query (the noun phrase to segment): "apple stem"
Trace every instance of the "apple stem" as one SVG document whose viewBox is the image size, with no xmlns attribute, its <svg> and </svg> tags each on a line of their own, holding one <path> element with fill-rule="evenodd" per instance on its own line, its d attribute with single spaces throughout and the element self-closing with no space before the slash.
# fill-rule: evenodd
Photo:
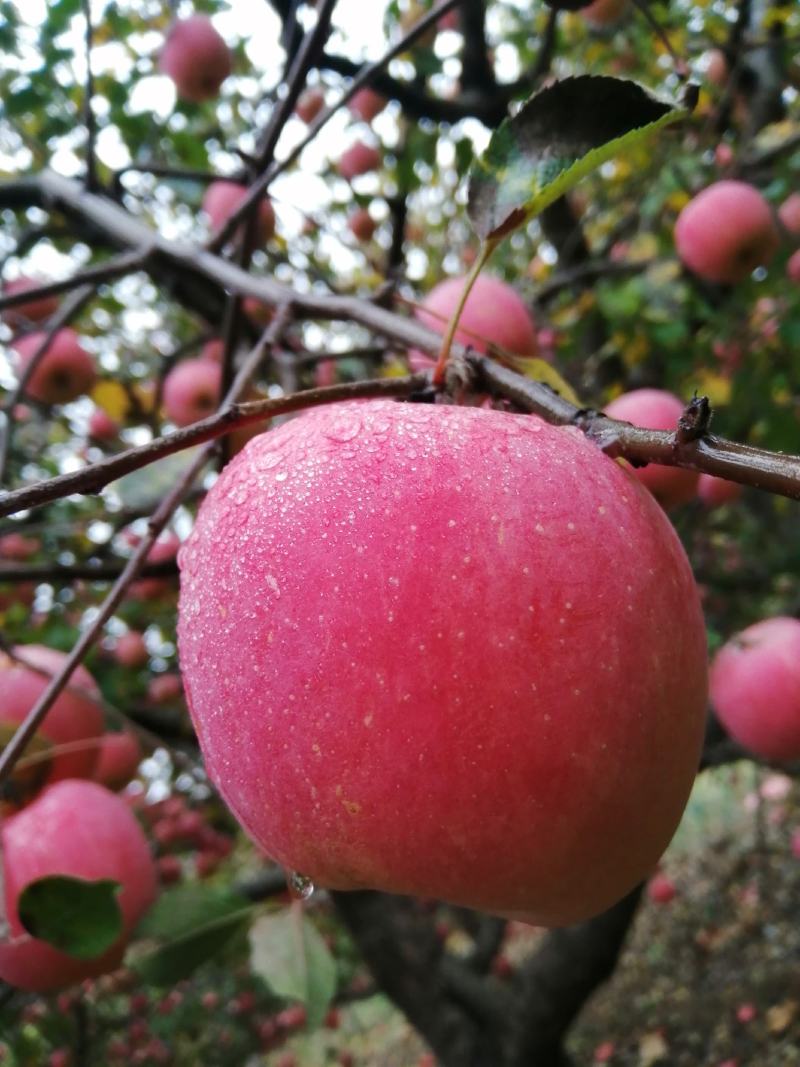
<svg viewBox="0 0 800 1067">
<path fill-rule="evenodd" d="M 482 245 L 479 253 L 465 280 L 459 300 L 449 321 L 442 341 L 436 366 L 434 370 L 432 382 L 435 387 L 441 387 L 444 383 L 446 369 L 450 354 L 451 345 L 462 313 L 468 297 L 482 269 L 497 245 L 497 240 L 487 239 Z"/>
</svg>

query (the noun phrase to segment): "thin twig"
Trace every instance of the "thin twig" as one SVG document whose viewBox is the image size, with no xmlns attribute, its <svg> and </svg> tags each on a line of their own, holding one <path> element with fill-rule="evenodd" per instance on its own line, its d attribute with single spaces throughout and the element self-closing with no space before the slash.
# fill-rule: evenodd
<svg viewBox="0 0 800 1067">
<path fill-rule="evenodd" d="M 106 262 L 80 271 L 64 279 L 14 293 L 10 293 L 0 296 L 0 311 L 19 305 L 68 292 L 82 285 L 92 284 L 96 286 L 130 273 L 144 266 L 146 262 L 147 253 L 137 251 L 129 253 L 125 253 Z"/>
<path fill-rule="evenodd" d="M 86 77 L 84 107 L 84 123 L 87 135 L 86 148 L 86 176 L 85 180 L 87 189 L 95 190 L 98 185 L 96 163 L 96 148 L 97 122 L 92 103 L 94 92 L 94 79 L 92 65 L 93 31 L 90 8 L 91 0 L 81 0 L 81 5 L 85 26 L 85 49 Z"/>
</svg>

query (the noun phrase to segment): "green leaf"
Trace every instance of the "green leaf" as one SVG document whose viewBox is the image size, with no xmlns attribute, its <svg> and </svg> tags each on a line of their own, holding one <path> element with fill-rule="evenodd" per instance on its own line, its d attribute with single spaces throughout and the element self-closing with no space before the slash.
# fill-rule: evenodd
<svg viewBox="0 0 800 1067">
<path fill-rule="evenodd" d="M 303 1002 L 307 1010 L 307 1025 L 312 1030 L 320 1025 L 336 990 L 337 980 L 336 964 L 324 940 L 310 921 L 306 919 L 299 907 L 258 918 L 250 930 L 251 966 L 254 972 L 266 982 L 274 993 L 282 997 Z"/>
<path fill-rule="evenodd" d="M 636 82 L 611 77 L 586 75 L 564 79 L 533 95 L 513 117 L 504 121 L 493 135 L 485 153 L 475 162 L 470 175 L 467 210 L 475 231 L 483 240 L 499 238 L 521 225 L 573 187 L 582 177 L 657 129 L 687 116 L 694 102 L 690 99 L 685 107 L 660 99 Z"/>
<path fill-rule="evenodd" d="M 91 881 L 60 875 L 41 878 L 28 884 L 19 897 L 18 906 L 19 917 L 23 927 L 29 934 L 78 959 L 90 960 L 100 956 L 116 943 L 123 931 L 123 918 L 117 897 L 120 887 L 119 883 L 108 879 Z"/>
<path fill-rule="evenodd" d="M 221 952 L 249 920 L 253 906 L 244 898 L 232 892 L 201 885 L 188 885 L 165 892 L 150 910 L 137 929 L 137 936 L 165 941 L 157 949 L 131 961 L 132 966 L 146 982 L 161 986 L 168 986 L 187 977 L 198 967 Z"/>
</svg>

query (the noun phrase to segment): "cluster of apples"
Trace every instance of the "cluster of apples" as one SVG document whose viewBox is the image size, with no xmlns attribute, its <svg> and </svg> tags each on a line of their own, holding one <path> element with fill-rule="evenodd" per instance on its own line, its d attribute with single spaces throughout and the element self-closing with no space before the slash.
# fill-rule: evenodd
<svg viewBox="0 0 800 1067">
<path fill-rule="evenodd" d="M 184 798 L 176 794 L 158 802 L 144 806 L 140 812 L 151 828 L 151 836 L 157 847 L 158 855 L 156 862 L 161 884 L 173 884 L 182 880 L 189 867 L 193 868 L 197 877 L 204 879 L 214 873 L 232 850 L 232 842 L 229 836 L 215 829 L 201 811 L 188 805 Z"/>
</svg>

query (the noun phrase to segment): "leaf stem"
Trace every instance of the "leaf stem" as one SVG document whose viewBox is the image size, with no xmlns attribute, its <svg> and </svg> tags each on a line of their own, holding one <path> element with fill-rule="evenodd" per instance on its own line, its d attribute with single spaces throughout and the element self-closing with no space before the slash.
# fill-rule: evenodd
<svg viewBox="0 0 800 1067">
<path fill-rule="evenodd" d="M 479 254 L 466 278 L 461 295 L 447 326 L 442 342 L 433 376 L 432 382 L 435 387 L 441 387 L 444 383 L 445 374 L 452 344 L 460 318 L 469 295 L 483 267 L 490 257 L 498 243 L 497 239 L 487 238 L 483 243 Z"/>
</svg>

